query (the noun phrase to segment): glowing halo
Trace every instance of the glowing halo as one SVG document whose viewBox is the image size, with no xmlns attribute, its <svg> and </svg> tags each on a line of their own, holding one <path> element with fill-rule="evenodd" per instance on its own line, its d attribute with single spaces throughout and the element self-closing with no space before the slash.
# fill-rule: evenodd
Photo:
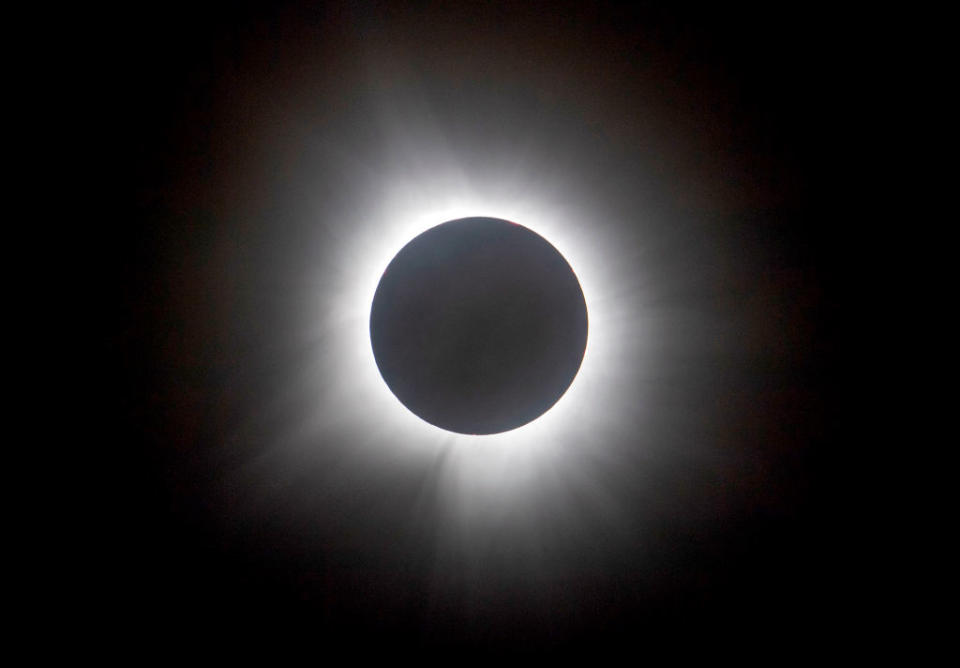
<svg viewBox="0 0 960 668">
<path fill-rule="evenodd" d="M 542 492 L 545 481 L 580 458 L 603 459 L 605 437 L 618 423 L 621 409 L 640 414 L 644 406 L 623 406 L 618 379 L 625 369 L 636 369 L 646 336 L 644 318 L 616 299 L 626 288 L 617 270 L 626 264 L 634 274 L 637 269 L 608 229 L 615 221 L 604 220 L 602 213 L 590 215 L 570 197 L 572 190 L 560 184 L 539 188 L 508 183 L 506 178 L 454 178 L 461 173 L 443 164 L 423 171 L 444 177 L 421 181 L 383 176 L 372 190 L 370 209 L 356 211 L 351 219 L 341 221 L 348 233 L 338 239 L 336 268 L 325 267 L 315 276 L 314 331 L 324 345 L 316 348 L 304 381 L 312 386 L 319 414 L 311 431 L 322 432 L 334 425 L 357 441 L 369 466 L 416 465 L 442 459 L 444 472 L 441 488 L 461 502 L 447 506 L 461 514 L 469 508 L 490 510 Z M 381 379 L 369 341 L 369 313 L 378 282 L 397 250 L 426 230 L 444 221 L 478 215 L 516 221 L 550 241 L 576 271 L 589 312 L 590 333 L 579 373 L 570 388 L 551 410 L 525 426 L 499 434 L 476 436 L 455 434 L 426 423 L 404 407 Z M 335 392 L 317 385 L 324 378 L 337 378 Z"/>
</svg>

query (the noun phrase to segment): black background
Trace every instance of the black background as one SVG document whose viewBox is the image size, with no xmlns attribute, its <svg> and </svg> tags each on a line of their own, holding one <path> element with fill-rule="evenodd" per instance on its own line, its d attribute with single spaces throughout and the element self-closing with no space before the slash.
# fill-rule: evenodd
<svg viewBox="0 0 960 668">
<path fill-rule="evenodd" d="M 93 68 L 99 81 L 112 205 L 96 241 L 103 252 L 92 269 L 104 300 L 105 456 L 96 533 L 91 533 L 90 605 L 119 642 L 145 647 L 272 637 L 367 653 L 448 650 L 603 653 L 665 646 L 679 652 L 731 648 L 737 652 L 817 650 L 841 637 L 848 597 L 835 468 L 842 459 L 838 298 L 847 222 L 838 197 L 845 161 L 848 18 L 809 4 L 438 3 L 365 3 L 176 3 L 103 11 Z M 655 390 L 671 420 L 643 434 L 627 409 L 641 382 L 623 384 L 612 414 L 615 462 L 603 484 L 621 509 L 614 538 L 589 521 L 556 522 L 543 558 L 530 561 L 526 537 L 500 531 L 491 550 L 437 559 L 430 548 L 434 516 L 415 505 L 424 477 L 351 471 L 289 486 L 258 507 L 242 489 L 224 493 L 224 481 L 283 430 L 281 411 L 238 437 L 239 426 L 281 393 L 299 354 L 289 333 L 297 274 L 338 257 L 337 214 L 367 196 L 353 181 L 358 165 L 379 161 L 385 126 L 413 147 L 438 126 L 459 155 L 488 160 L 525 140 L 541 152 L 582 178 L 581 189 L 617 215 L 619 244 L 648 245 L 656 303 L 733 322 L 721 344 L 693 318 L 663 326 L 665 382 Z M 323 252 L 303 242 L 314 234 L 300 209 L 307 188 L 322 201 Z M 631 454 L 643 438 L 658 438 L 666 449 L 685 453 L 647 468 Z M 318 448 L 348 450 L 357 432 L 335 428 L 317 437 Z M 625 281 L 621 291 L 628 311 L 641 288 Z M 652 230 L 637 212 L 652 205 L 658 222 Z M 712 459 L 690 445 L 708 441 Z"/>
</svg>

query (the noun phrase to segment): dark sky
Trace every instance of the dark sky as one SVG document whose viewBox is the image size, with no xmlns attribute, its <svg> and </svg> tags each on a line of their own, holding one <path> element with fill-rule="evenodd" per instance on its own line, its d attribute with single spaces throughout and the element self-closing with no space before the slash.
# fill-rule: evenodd
<svg viewBox="0 0 960 668">
<path fill-rule="evenodd" d="M 767 643 L 811 647 L 832 637 L 843 597 L 829 462 L 839 457 L 837 294 L 844 222 L 835 200 L 842 161 L 843 21 L 825 8 L 777 3 L 643 4 L 532 1 L 513 3 L 166 3 L 119 10 L 104 17 L 105 39 L 94 47 L 105 86 L 111 182 L 120 184 L 116 207 L 98 240 L 105 253 L 94 271 L 111 306 L 106 312 L 110 462 L 102 515 L 106 532 L 97 540 L 99 596 L 115 613 L 109 621 L 130 644 L 176 643 L 178 638 L 275 633 L 360 652 L 509 651 L 603 652 L 666 645 L 685 652 L 719 644 L 748 653 Z M 301 311 L 319 302 L 321 329 L 336 337 L 337 313 L 324 310 L 343 288 L 335 268 L 353 263 L 362 212 L 373 210 L 383 179 L 426 179 L 440 147 L 466 175 L 497 173 L 559 186 L 553 192 L 582 218 L 597 214 L 596 239 L 618 282 L 603 296 L 621 305 L 620 350 L 633 350 L 632 321 L 655 367 L 633 369 L 639 353 L 624 357 L 588 449 L 599 454 L 580 484 L 555 485 L 508 520 L 458 525 L 443 506 L 441 461 L 427 467 L 351 454 L 375 438 L 376 414 L 335 415 L 344 383 L 340 366 L 321 364 L 315 393 L 300 392 L 299 374 L 316 350 L 337 352 L 323 335 L 306 342 Z M 269 463 L 291 441 L 313 453 L 296 466 Z"/>
</svg>

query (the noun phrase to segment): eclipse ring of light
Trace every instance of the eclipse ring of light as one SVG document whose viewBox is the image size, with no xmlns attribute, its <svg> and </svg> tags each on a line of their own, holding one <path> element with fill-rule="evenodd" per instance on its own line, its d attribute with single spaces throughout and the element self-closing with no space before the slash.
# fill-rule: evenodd
<svg viewBox="0 0 960 668">
<path fill-rule="evenodd" d="M 616 218 L 581 189 L 581 182 L 557 177 L 538 184 L 499 167 L 494 173 L 467 168 L 454 157 L 426 152 L 421 163 L 385 168 L 363 183 L 371 195 L 342 210 L 344 218 L 336 228 L 321 228 L 316 250 L 330 254 L 330 262 L 317 264 L 306 291 L 308 308 L 301 311 L 311 353 L 300 370 L 298 384 L 310 399 L 301 419 L 286 435 L 282 452 L 291 469 L 302 469 L 304 457 L 332 457 L 316 442 L 331 443 L 332 434 L 354 434 L 349 451 L 335 456 L 384 471 L 397 467 L 442 467 L 437 482 L 452 516 L 481 518 L 522 506 L 551 488 L 551 476 L 582 475 L 610 455 L 606 445 L 618 434 L 620 414 L 646 420 L 650 383 L 641 381 L 657 371 L 654 349 L 657 314 L 644 310 L 639 318 L 637 301 L 621 299 L 625 290 L 643 291 L 645 275 L 632 246 L 619 231 Z M 486 435 L 454 433 L 425 421 L 405 407 L 387 386 L 378 368 L 370 338 L 370 310 L 382 275 L 401 248 L 421 234 L 443 222 L 479 214 L 517 222 L 550 242 L 575 271 L 589 314 L 589 334 L 577 377 L 552 408 L 535 420 L 509 431 Z M 624 392 L 629 385 L 643 391 Z"/>
<path fill-rule="evenodd" d="M 561 398 L 577 374 L 586 346 L 588 324 L 586 303 L 577 278 L 567 261 L 547 240 L 521 225 L 495 218 L 471 217 L 449 221 L 425 231 L 403 247 L 384 272 L 374 297 L 370 318 L 371 345 L 382 377 L 395 396 L 414 414 L 429 423 L 455 433 L 483 435 L 510 431 L 542 416 Z"/>
</svg>

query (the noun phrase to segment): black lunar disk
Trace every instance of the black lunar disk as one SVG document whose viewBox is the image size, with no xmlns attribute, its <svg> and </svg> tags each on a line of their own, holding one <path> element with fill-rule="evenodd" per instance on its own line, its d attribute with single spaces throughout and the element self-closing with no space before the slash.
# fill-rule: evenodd
<svg viewBox="0 0 960 668">
<path fill-rule="evenodd" d="M 407 408 L 427 422 L 455 433 L 490 434 L 508 431 L 532 421 L 550 409 L 567 390 L 577 373 L 585 351 L 588 325 L 586 304 L 578 280 L 563 256 L 543 238 L 523 226 L 495 218 L 473 217 L 449 221 L 428 230 L 409 242 L 389 264 L 376 290 L 371 311 L 370 330 L 374 355 L 381 374 L 390 389 Z"/>
</svg>

